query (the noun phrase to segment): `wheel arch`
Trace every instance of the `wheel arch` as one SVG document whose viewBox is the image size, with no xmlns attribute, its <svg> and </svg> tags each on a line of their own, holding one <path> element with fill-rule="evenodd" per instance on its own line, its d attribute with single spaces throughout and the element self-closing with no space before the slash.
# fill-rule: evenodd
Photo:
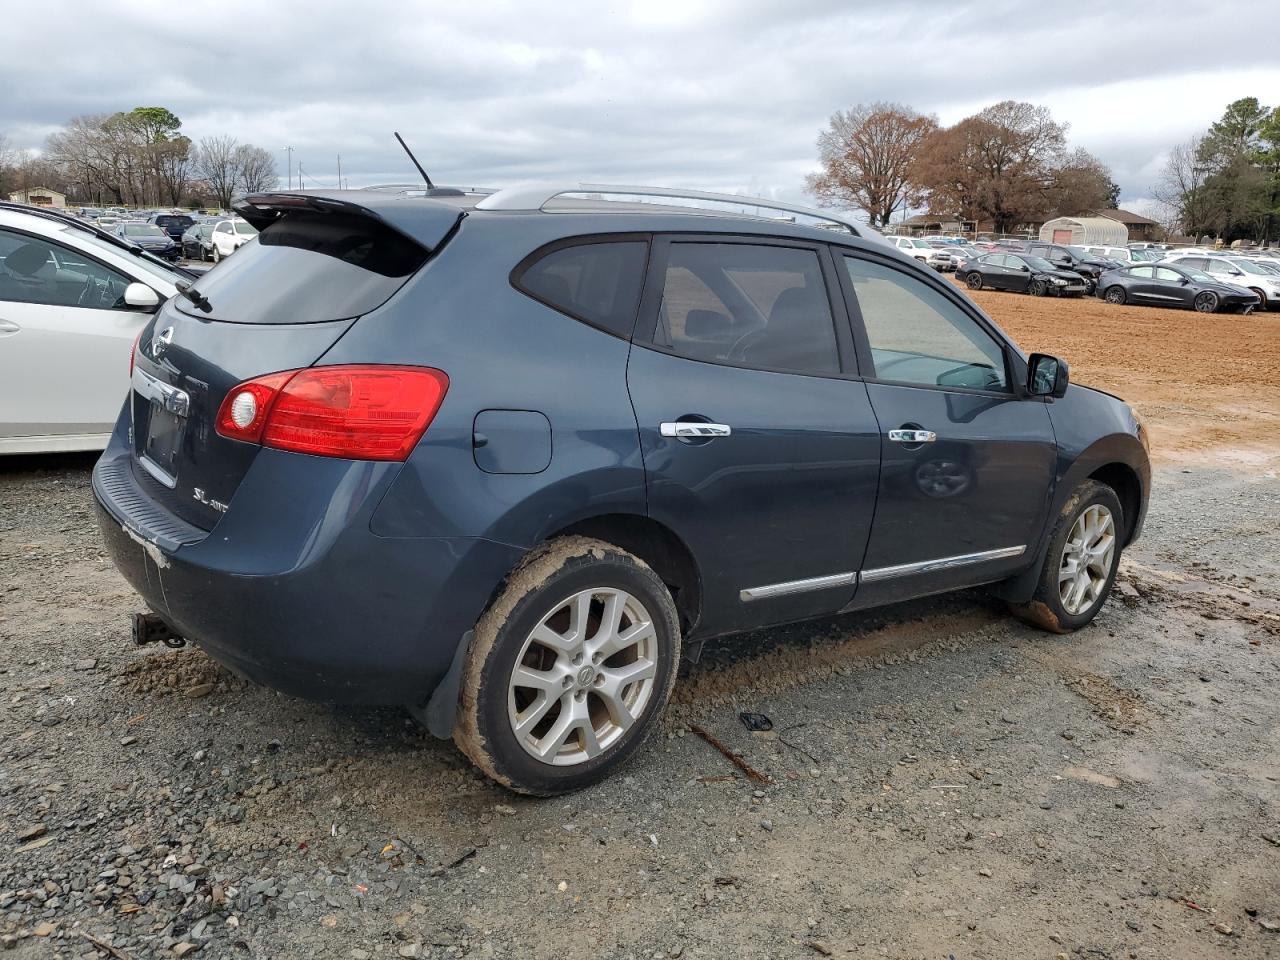
<svg viewBox="0 0 1280 960">
<path fill-rule="evenodd" d="M 1088 478 L 1100 482 L 1114 490 L 1121 504 L 1124 524 L 1122 545 L 1126 546 L 1132 541 L 1136 528 L 1142 497 L 1142 483 L 1137 473 L 1127 462 L 1113 461 L 1098 468 L 1089 474 Z"/>
<path fill-rule="evenodd" d="M 699 622 L 702 606 L 702 581 L 698 564 L 687 544 L 666 525 L 648 516 L 628 513 L 607 513 L 577 520 L 547 535 L 544 542 L 567 536 L 586 536 L 612 544 L 637 556 L 654 570 L 671 591 L 680 619 L 681 628 L 687 635 Z"/>
</svg>

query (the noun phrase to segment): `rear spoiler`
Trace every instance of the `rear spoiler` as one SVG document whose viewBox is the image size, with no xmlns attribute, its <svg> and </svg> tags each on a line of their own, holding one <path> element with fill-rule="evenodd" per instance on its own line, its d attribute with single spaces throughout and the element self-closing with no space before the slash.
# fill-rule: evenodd
<svg viewBox="0 0 1280 960">
<path fill-rule="evenodd" d="M 291 212 L 304 211 L 323 213 L 339 213 L 366 218 L 382 223 L 431 252 L 440 246 L 466 214 L 456 203 L 420 197 L 407 197 L 363 191 L 290 191 L 252 194 L 235 200 L 231 208 L 259 231 Z"/>
</svg>

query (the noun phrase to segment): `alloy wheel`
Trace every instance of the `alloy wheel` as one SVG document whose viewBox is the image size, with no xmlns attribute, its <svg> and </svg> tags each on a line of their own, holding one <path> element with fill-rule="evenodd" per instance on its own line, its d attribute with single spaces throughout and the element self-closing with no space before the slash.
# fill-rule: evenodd
<svg viewBox="0 0 1280 960">
<path fill-rule="evenodd" d="M 1194 301 L 1194 309 L 1199 312 L 1206 313 L 1212 313 L 1216 311 L 1218 304 L 1218 298 L 1213 292 L 1205 291 L 1197 295 Z"/>
<path fill-rule="evenodd" d="M 1084 510 L 1074 523 L 1063 550 L 1059 572 L 1059 588 L 1062 605 L 1069 614 L 1079 615 L 1090 609 L 1096 603 L 1107 583 L 1115 557 L 1116 542 L 1114 517 L 1108 508 L 1100 504 L 1093 504 Z"/>
<path fill-rule="evenodd" d="M 1116 305 L 1125 303 L 1125 293 L 1121 287 L 1116 286 L 1108 289 L 1105 295 L 1105 300 L 1109 303 Z"/>
<path fill-rule="evenodd" d="M 546 615 L 525 640 L 509 680 L 508 717 L 515 737 L 525 751 L 541 762 L 562 766 L 581 764 L 599 755 L 616 743 L 644 712 L 654 694 L 659 642 L 651 615 L 636 597 L 619 588 L 597 587 L 575 593 Z"/>
</svg>

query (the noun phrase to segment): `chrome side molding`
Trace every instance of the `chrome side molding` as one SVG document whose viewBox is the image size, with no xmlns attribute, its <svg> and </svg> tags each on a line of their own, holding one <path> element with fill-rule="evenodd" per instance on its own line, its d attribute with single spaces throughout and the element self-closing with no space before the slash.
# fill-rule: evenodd
<svg viewBox="0 0 1280 960">
<path fill-rule="evenodd" d="M 877 582 L 894 578 L 957 568 L 990 561 L 1015 557 L 1025 553 L 1025 544 L 967 554 L 859 571 L 853 571 L 747 588 L 740 591 L 740 601 L 745 602 L 769 599 L 866 582 Z"/>
<path fill-rule="evenodd" d="M 917 562 L 878 568 L 861 571 L 859 579 L 863 582 L 875 582 L 899 577 L 962 567 L 979 563 L 1018 556 L 1024 553 L 1026 549 L 1025 545 L 1009 547 Z"/>
<path fill-rule="evenodd" d="M 740 600 L 746 602 L 844 586 L 855 585 L 859 574 L 855 571 L 760 586 L 741 590 Z"/>
</svg>

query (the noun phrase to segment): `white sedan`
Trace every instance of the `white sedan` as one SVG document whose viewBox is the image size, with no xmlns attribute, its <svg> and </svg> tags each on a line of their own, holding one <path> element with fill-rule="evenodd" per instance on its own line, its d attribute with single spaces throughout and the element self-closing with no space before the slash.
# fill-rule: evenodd
<svg viewBox="0 0 1280 960">
<path fill-rule="evenodd" d="M 128 243 L 66 215 L 6 202 L 0 204 L 0 454 L 103 450 L 130 389 L 130 359 L 136 338 L 160 304 L 177 293 L 176 284 L 193 277 Z"/>
</svg>

